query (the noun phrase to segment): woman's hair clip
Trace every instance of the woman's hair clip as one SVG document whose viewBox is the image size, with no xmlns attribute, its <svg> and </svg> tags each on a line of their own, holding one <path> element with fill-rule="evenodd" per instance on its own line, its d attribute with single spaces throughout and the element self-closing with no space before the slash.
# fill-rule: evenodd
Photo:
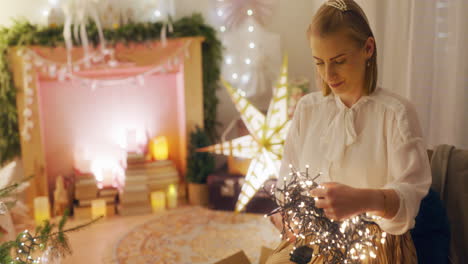
<svg viewBox="0 0 468 264">
<path fill-rule="evenodd" d="M 327 2 L 326 1 L 326 5 L 334 7 L 334 8 L 338 9 L 343 12 L 348 11 L 347 6 L 344 0 L 331 0 Z"/>
</svg>

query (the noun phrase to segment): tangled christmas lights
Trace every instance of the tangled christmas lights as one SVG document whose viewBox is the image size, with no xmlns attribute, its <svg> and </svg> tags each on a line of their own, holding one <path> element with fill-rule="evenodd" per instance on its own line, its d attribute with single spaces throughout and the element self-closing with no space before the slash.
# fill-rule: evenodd
<svg viewBox="0 0 468 264">
<path fill-rule="evenodd" d="M 281 233 L 281 237 L 287 236 L 288 232 L 296 237 L 291 259 L 293 261 L 306 252 L 309 254 L 309 260 L 314 257 L 322 256 L 324 264 L 336 264 L 340 263 L 355 264 L 359 263 L 369 257 L 374 259 L 377 257 L 378 243 L 384 244 L 386 240 L 386 233 L 381 231 L 374 222 L 378 217 L 367 214 L 359 215 L 343 221 L 334 221 L 326 217 L 324 210 L 315 206 L 315 203 L 319 198 L 310 195 L 310 191 L 316 188 L 324 188 L 316 183 L 316 179 L 322 175 L 320 173 L 313 177 L 309 175 L 308 166 L 306 166 L 306 172 L 301 172 L 297 171 L 290 165 L 291 171 L 289 180 L 284 176 L 284 188 L 272 187 L 270 191 L 271 197 L 279 206 L 265 217 L 279 212 L 282 217 L 283 229 Z M 313 250 L 304 250 L 304 246 L 308 247 Z M 300 262 L 295 263 L 308 263 L 308 261 Z"/>
</svg>

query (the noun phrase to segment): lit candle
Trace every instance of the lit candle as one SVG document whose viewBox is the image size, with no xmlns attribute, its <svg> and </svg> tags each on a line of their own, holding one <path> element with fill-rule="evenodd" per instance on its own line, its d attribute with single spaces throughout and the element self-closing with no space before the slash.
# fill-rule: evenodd
<svg viewBox="0 0 468 264">
<path fill-rule="evenodd" d="M 165 193 L 161 191 L 151 192 L 151 201 L 153 212 L 157 212 L 164 211 L 165 209 L 165 202 L 166 196 L 165 198 Z"/>
<path fill-rule="evenodd" d="M 177 207 L 177 190 L 175 184 L 170 184 L 168 188 L 167 195 L 168 208 L 173 208 Z"/>
<path fill-rule="evenodd" d="M 42 196 L 34 198 L 34 220 L 36 221 L 36 225 L 42 225 L 46 220 L 50 220 L 50 209 L 49 198 L 46 196 Z"/>
<path fill-rule="evenodd" d="M 157 160 L 167 160 L 168 158 L 168 142 L 166 137 L 162 136 L 158 136 L 152 140 L 152 152 L 153 158 L 155 158 Z"/>
<path fill-rule="evenodd" d="M 101 199 L 97 199 L 99 200 L 92 200 L 91 203 L 91 211 L 92 219 L 94 219 L 102 216 L 106 216 L 107 209 L 106 206 L 106 201 Z"/>
<path fill-rule="evenodd" d="M 44 221 L 49 220 L 50 220 L 50 206 L 48 197 L 44 196 L 40 196 L 42 197 L 36 197 L 34 200 L 34 214 L 36 225 L 42 225 Z"/>
</svg>

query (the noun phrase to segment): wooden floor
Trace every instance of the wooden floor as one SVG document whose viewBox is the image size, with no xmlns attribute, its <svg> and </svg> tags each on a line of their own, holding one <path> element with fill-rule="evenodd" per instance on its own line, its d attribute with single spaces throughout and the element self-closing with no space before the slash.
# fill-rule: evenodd
<svg viewBox="0 0 468 264">
<path fill-rule="evenodd" d="M 101 220 L 98 222 L 84 229 L 77 232 L 71 233 L 68 235 L 73 252 L 71 256 L 68 256 L 63 259 L 61 263 L 66 264 L 79 264 L 86 263 L 93 264 L 110 263 L 109 260 L 103 261 L 112 249 L 117 241 L 127 232 L 136 226 L 149 220 L 155 215 L 149 214 L 150 215 L 134 216 L 114 216 L 110 218 Z M 67 223 L 67 227 L 70 227 L 87 222 L 82 220 L 79 221 L 71 220 Z"/>
</svg>

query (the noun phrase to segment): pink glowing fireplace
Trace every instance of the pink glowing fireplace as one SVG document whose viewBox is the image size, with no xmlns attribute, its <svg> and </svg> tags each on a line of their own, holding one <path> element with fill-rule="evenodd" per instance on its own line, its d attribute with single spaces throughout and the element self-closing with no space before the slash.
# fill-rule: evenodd
<svg viewBox="0 0 468 264">
<path fill-rule="evenodd" d="M 17 99 L 19 113 L 28 112 L 19 115 L 23 161 L 26 174 L 35 174 L 34 182 L 28 191 L 28 201 L 39 195 L 48 195 L 53 189 L 55 178 L 59 175 L 70 175 L 76 170 L 93 172 L 98 177 L 104 178 L 109 175 L 120 177 L 125 166 L 127 152 L 145 152 L 148 140 L 156 136 L 166 136 L 169 143 L 169 159 L 174 161 L 180 174 L 184 176 L 186 155 L 187 135 L 196 125 L 203 126 L 201 49 L 202 38 L 183 38 L 170 40 L 166 46 L 156 42 L 151 44 L 129 46 L 117 45 L 113 50 L 113 57 L 100 63 L 94 63 L 91 59 L 86 66 L 80 67 L 79 61 L 83 56 L 83 50 L 77 49 L 73 52 L 74 70 L 67 71 L 67 52 L 62 48 L 30 47 L 20 52 L 16 49 L 11 50 L 10 54 L 16 87 L 23 92 L 18 93 Z"/>
</svg>

